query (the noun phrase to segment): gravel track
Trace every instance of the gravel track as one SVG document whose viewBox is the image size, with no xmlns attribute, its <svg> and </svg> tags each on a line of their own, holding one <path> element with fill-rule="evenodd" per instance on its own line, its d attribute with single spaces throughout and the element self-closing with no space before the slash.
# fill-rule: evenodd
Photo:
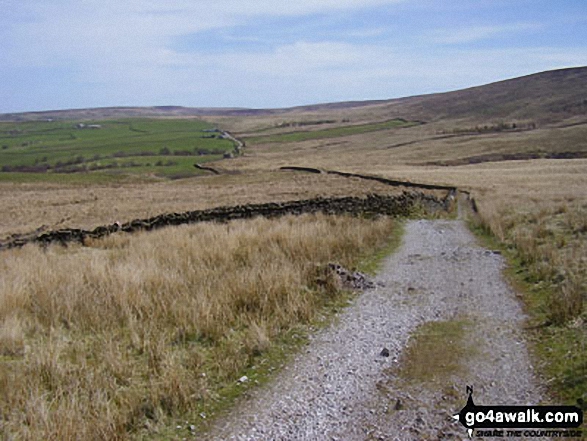
<svg viewBox="0 0 587 441">
<path fill-rule="evenodd" d="M 504 281 L 501 272 L 504 266 L 503 258 L 497 253 L 479 247 L 462 221 L 438 220 L 420 220 L 407 223 L 403 246 L 387 259 L 377 280 L 378 287 L 364 293 L 336 319 L 332 325 L 313 336 L 309 345 L 267 386 L 250 392 L 229 415 L 221 418 L 204 439 L 215 440 L 387 440 L 467 439 L 466 430 L 450 416 L 462 408 L 466 402 L 465 385 L 474 385 L 476 404 L 489 405 L 540 404 L 542 395 L 535 380 L 521 330 L 525 317 L 514 293 Z M 462 361 L 464 369 L 452 376 L 445 386 L 418 385 L 403 381 L 395 376 L 402 351 L 409 343 L 410 335 L 418 326 L 431 321 L 460 319 L 464 317 L 470 325 L 466 335 L 467 344 L 474 349 Z M 389 358 L 380 355 L 383 348 L 389 349 Z"/>
</svg>

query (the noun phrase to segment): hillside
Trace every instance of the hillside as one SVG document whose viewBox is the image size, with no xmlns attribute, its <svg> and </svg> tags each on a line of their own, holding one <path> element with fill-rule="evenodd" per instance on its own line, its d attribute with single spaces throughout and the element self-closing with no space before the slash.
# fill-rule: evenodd
<svg viewBox="0 0 587 441">
<path fill-rule="evenodd" d="M 495 401 L 570 404 L 587 402 L 587 267 L 587 67 L 542 73 L 454 92 L 372 102 L 335 103 L 284 109 L 193 109 L 180 107 L 110 108 L 0 115 L 0 238 L 24 247 L 2 250 L 0 292 L 0 396 L 1 434 L 29 439 L 136 439 L 194 437 L 239 395 L 247 394 L 285 365 L 296 387 L 319 382 L 318 398 L 301 396 L 301 410 L 325 397 L 334 406 L 313 414 L 338 418 L 341 401 L 331 391 L 360 396 L 338 386 L 331 373 L 340 368 L 342 383 L 384 403 L 363 408 L 353 403 L 342 410 L 358 411 L 391 434 L 401 431 L 405 421 L 423 421 L 443 433 L 417 432 L 418 438 L 447 438 L 448 415 L 462 405 L 459 390 L 468 378 L 494 392 Z M 339 364 L 328 345 L 323 356 L 303 347 L 319 370 L 301 374 L 285 362 L 290 354 L 349 300 L 338 278 L 327 272 L 333 262 L 351 270 L 374 271 L 383 256 L 399 244 L 403 229 L 406 233 L 395 264 L 377 286 L 391 304 L 377 302 L 356 323 L 362 330 L 371 325 L 386 332 L 381 339 L 353 331 L 327 338 L 359 349 L 357 361 L 345 351 Z M 332 214 L 324 200 L 336 199 L 348 214 L 351 200 L 370 200 L 382 207 L 390 208 L 389 198 L 406 201 L 447 195 L 439 189 L 408 197 L 400 193 L 413 185 L 387 186 L 390 180 L 458 187 L 458 217 L 468 217 L 471 228 L 486 241 L 483 249 L 468 235 L 461 220 L 415 220 L 402 225 L 389 216 L 339 217 L 321 214 L 267 219 L 244 219 L 255 212 L 269 214 L 313 204 Z M 512 364 L 528 335 L 538 379 L 546 379 L 544 400 L 527 394 L 534 388 L 513 388 L 507 381 L 513 371 L 520 387 L 527 364 Z M 412 367 L 433 365 L 451 374 L 429 388 L 411 381 L 435 377 Z M 180 221 L 209 220 L 212 212 L 237 221 L 179 226 Z M 501 290 L 505 257 L 517 291 Z M 277 377 L 277 396 L 291 396 L 283 377 Z M 299 424 L 266 399 L 260 405 Z M 355 369 L 361 363 L 376 374 L 370 377 Z M 22 241 L 43 237 L 44 248 Z M 350 413 L 353 430 L 365 422 Z M 524 332 L 521 328 L 519 301 L 524 302 Z M 450 353 L 454 369 L 441 358 Z M 423 213 L 425 206 L 414 208 L 414 217 Z M 481 350 L 470 352 L 459 341 Z"/>
<path fill-rule="evenodd" d="M 387 100 L 342 102 L 295 107 L 288 109 L 257 111 L 257 115 L 301 113 L 327 113 L 349 110 L 355 113 L 365 113 L 369 112 L 385 114 L 389 117 L 402 117 L 410 119 L 423 119 L 429 121 L 458 118 L 477 119 L 491 118 L 514 119 L 536 119 L 540 122 L 551 122 L 577 115 L 587 115 L 587 67 L 577 67 L 543 72 L 456 91 Z M 239 110 L 240 115 L 256 114 L 248 110 Z"/>
<path fill-rule="evenodd" d="M 587 116 L 587 67 L 577 67 L 543 72 L 457 91 L 387 100 L 340 102 L 301 106 L 283 109 L 205 108 L 196 108 L 176 106 L 134 107 L 120 107 L 64 110 L 7 114 L 0 114 L 0 121 L 20 121 L 44 119 L 103 119 L 133 117 L 187 117 L 202 116 L 225 117 L 254 117 L 288 116 L 300 114 L 347 115 L 351 114 L 360 119 L 365 116 L 384 118 L 399 117 L 432 121 L 437 121 L 445 119 L 464 118 L 471 120 L 502 119 L 535 120 L 542 123 L 559 121 L 574 116 Z"/>
<path fill-rule="evenodd" d="M 523 119 L 534 119 L 540 122 L 552 122 L 578 115 L 587 116 L 587 67 L 581 67 L 544 72 L 458 91 L 410 98 L 402 101 L 390 102 L 387 106 L 389 110 L 401 113 L 408 117 L 419 117 L 435 121 L 450 118 L 480 119 L 484 118 Z"/>
</svg>

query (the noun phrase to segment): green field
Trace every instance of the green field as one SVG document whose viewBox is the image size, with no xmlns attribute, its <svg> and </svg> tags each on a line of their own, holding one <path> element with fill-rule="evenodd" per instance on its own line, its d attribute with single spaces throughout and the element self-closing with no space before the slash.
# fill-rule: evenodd
<svg viewBox="0 0 587 441">
<path fill-rule="evenodd" d="M 408 127 L 421 124 L 420 122 L 412 122 L 401 119 L 394 119 L 388 121 L 373 123 L 338 127 L 312 131 L 301 131 L 261 136 L 248 137 L 244 138 L 247 143 L 257 144 L 266 143 L 276 143 L 299 142 L 309 140 L 341 137 L 395 128 Z"/>
<path fill-rule="evenodd" d="M 46 121 L 7 123 L 0 123 L 0 180 L 31 181 L 64 179 L 68 181 L 94 181 L 97 175 L 109 179 L 141 175 L 152 175 L 169 178 L 186 177 L 202 173 L 193 167 L 194 162 L 202 163 L 221 159 L 225 153 L 233 151 L 234 145 L 232 141 L 221 138 L 221 133 L 212 131 L 214 127 L 208 123 L 192 119 L 123 119 L 99 121 Z"/>
</svg>

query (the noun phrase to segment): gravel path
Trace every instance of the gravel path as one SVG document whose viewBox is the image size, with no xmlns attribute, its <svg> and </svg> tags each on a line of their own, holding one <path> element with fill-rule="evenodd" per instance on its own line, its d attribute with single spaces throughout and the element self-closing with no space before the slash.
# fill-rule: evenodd
<svg viewBox="0 0 587 441">
<path fill-rule="evenodd" d="M 228 417 L 220 419 L 206 439 L 223 440 L 385 440 L 466 439 L 466 432 L 462 426 L 451 419 L 451 415 L 461 409 L 466 401 L 465 386 L 474 385 L 476 404 L 540 404 L 541 396 L 536 384 L 521 331 L 524 315 L 513 292 L 502 279 L 503 258 L 498 254 L 480 247 L 461 221 L 436 221 L 420 220 L 407 223 L 402 249 L 387 259 L 377 280 L 379 287 L 363 294 L 339 316 L 333 325 L 314 336 L 310 344 L 268 386 L 251 392 Z M 456 319 L 470 322 L 465 339 L 472 349 L 462 361 L 464 369 L 452 376 L 446 385 L 414 384 L 395 376 L 402 351 L 409 344 L 410 334 L 424 322 Z M 380 355 L 383 348 L 389 349 L 389 358 Z"/>
</svg>

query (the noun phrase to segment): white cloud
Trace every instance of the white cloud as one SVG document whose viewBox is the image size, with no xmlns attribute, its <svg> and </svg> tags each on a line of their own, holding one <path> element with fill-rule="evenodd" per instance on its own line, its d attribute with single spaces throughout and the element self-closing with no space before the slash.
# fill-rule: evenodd
<svg viewBox="0 0 587 441">
<path fill-rule="evenodd" d="M 198 52 L 194 49 L 186 53 L 173 50 L 173 42 L 177 37 L 242 25 L 253 27 L 259 17 L 285 17 L 341 11 L 364 7 L 398 3 L 394 0 L 301 0 L 294 2 L 276 2 L 272 0 L 179 0 L 163 2 L 159 0 L 25 0 L 0 0 L 0 76 L 4 66 L 23 71 L 32 68 L 45 67 L 56 72 L 69 69 L 74 86 L 63 94 L 77 100 L 76 107 L 100 105 L 157 105 L 275 107 L 323 101 L 358 99 L 379 99 L 465 87 L 551 68 L 587 64 L 587 49 L 566 49 L 539 47 L 529 49 L 467 50 L 466 46 L 451 45 L 539 29 L 539 25 L 531 23 L 475 27 L 427 32 L 425 41 L 412 36 L 396 43 L 387 38 L 385 44 L 374 44 L 382 38 L 368 39 L 391 33 L 389 29 L 379 28 L 354 30 L 343 35 L 357 38 L 353 43 L 336 41 L 345 29 L 330 29 L 318 42 L 316 36 L 301 36 L 297 41 L 280 44 L 278 39 L 258 50 L 233 51 L 224 53 Z M 225 40 L 258 41 L 254 33 L 228 32 Z M 43 78 L 31 86 L 31 96 L 45 94 Z M 5 7 L 20 20 L 3 19 L 1 12 Z M 68 103 L 56 102 L 55 106 L 68 107 Z"/>
<path fill-rule="evenodd" d="M 165 62 L 170 55 L 167 51 L 175 37 L 244 24 L 256 17 L 279 16 L 296 16 L 397 3 L 405 0 L 298 0 L 294 2 L 276 2 L 272 0 L 200 0 L 196 1 L 178 0 L 167 2 L 156 0 L 130 0 L 122 2 L 115 0 L 47 0 L 42 2 L 33 0 L 20 7 L 30 19 L 22 22 L 0 20 L 0 28 L 4 28 L 5 39 L 10 43 L 0 49 L 0 62 L 14 67 L 39 66 L 62 66 L 68 63 L 88 63 L 95 65 L 116 63 L 129 65 L 137 61 Z"/>
<path fill-rule="evenodd" d="M 248 53 L 236 54 L 222 57 L 231 66 L 242 66 L 249 72 L 256 72 L 274 75 L 295 76 L 303 72 L 314 72 L 335 69 L 348 69 L 367 61 L 366 47 L 343 43 L 333 42 L 325 42 L 313 43 L 301 41 L 293 44 L 284 45 L 269 53 Z"/>
<path fill-rule="evenodd" d="M 218 14 L 243 17 L 260 16 L 278 16 L 305 15 L 342 10 L 353 9 L 399 3 L 406 0 L 300 0 L 288 2 L 277 2 L 273 0 L 251 0 L 247 1 L 237 0 L 200 0 L 196 3 L 188 0 L 175 0 L 170 8 L 169 3 L 162 3 L 158 0 L 139 0 L 134 2 L 138 10 L 148 10 L 156 13 L 177 11 L 188 15 L 196 10 Z"/>
<path fill-rule="evenodd" d="M 241 54 L 219 60 L 223 65 L 217 70 L 227 73 L 232 66 L 233 74 L 222 77 L 225 90 L 231 90 L 232 105 L 246 106 L 250 95 L 240 84 L 248 84 L 249 76 L 254 79 L 254 84 L 265 91 L 252 106 L 263 107 L 276 107 L 297 104 L 342 100 L 380 99 L 469 87 L 540 71 L 582 64 L 587 58 L 587 49 L 564 49 L 545 47 L 527 49 L 455 50 L 439 53 L 419 53 L 400 47 L 393 48 L 379 45 L 348 46 L 334 43 L 324 44 L 299 43 L 285 46 L 269 54 Z M 275 90 L 279 93 L 266 93 Z"/>
<path fill-rule="evenodd" d="M 440 29 L 431 32 L 429 36 L 433 42 L 441 44 L 457 44 L 470 43 L 503 35 L 509 35 L 527 31 L 538 30 L 542 27 L 540 24 L 532 23 L 514 23 L 516 24 L 505 25 L 483 26 L 466 27 L 462 28 Z"/>
</svg>

